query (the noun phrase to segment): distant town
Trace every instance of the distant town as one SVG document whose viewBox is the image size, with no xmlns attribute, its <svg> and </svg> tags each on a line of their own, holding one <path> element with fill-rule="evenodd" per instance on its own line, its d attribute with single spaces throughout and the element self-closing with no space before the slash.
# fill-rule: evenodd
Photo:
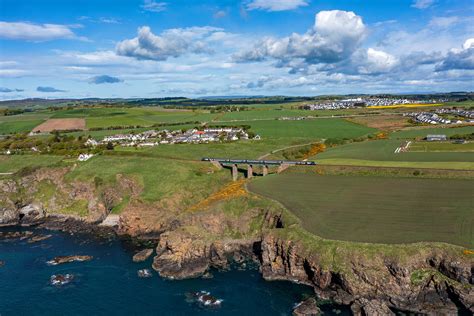
<svg viewBox="0 0 474 316">
<path fill-rule="evenodd" d="M 392 106 L 400 105 L 417 104 L 434 104 L 439 103 L 447 101 L 443 99 L 415 100 L 403 98 L 363 98 L 359 97 L 357 98 L 348 99 L 333 101 L 329 101 L 311 104 L 308 104 L 301 106 L 301 109 L 310 110 L 331 110 L 348 109 L 357 107 L 361 107 Z"/>
</svg>

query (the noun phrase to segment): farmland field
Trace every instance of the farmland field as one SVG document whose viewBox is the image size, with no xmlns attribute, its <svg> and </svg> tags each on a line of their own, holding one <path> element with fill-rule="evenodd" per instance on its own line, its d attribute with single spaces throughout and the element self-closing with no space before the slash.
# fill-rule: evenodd
<svg viewBox="0 0 474 316">
<path fill-rule="evenodd" d="M 474 198 L 472 194 L 472 180 L 404 178 L 371 177 L 367 176 L 323 176 L 308 174 L 285 173 L 280 175 L 273 175 L 256 179 L 247 186 L 251 191 L 279 201 L 299 218 L 305 229 L 324 238 L 351 241 L 379 243 L 406 243 L 422 241 L 439 241 L 474 248 Z"/>
<path fill-rule="evenodd" d="M 85 120 L 80 118 L 63 118 L 61 119 L 50 119 L 42 123 L 34 128 L 31 132 L 51 132 L 57 130 L 57 131 L 62 130 L 85 130 Z"/>
<path fill-rule="evenodd" d="M 10 156 L 0 155 L 0 173 L 11 173 L 16 172 L 21 169 L 27 167 L 38 167 L 49 166 L 59 162 L 64 158 L 60 156 L 36 155 L 20 155 L 22 156 L 14 155 Z"/>
<path fill-rule="evenodd" d="M 278 120 L 258 121 L 244 121 L 237 123 L 240 125 L 250 125 L 252 131 L 258 134 L 264 138 L 298 138 L 309 139 L 334 138 L 350 138 L 362 136 L 376 131 L 377 130 L 349 122 L 343 119 L 333 118 L 329 119 L 319 119 L 295 121 L 282 121 Z M 229 126 L 233 124 L 225 124 Z"/>
<path fill-rule="evenodd" d="M 457 134 L 463 134 L 474 133 L 474 126 L 470 126 L 458 127 L 448 127 L 426 128 L 410 129 L 398 131 L 390 134 L 390 138 L 395 139 L 404 139 L 423 138 L 430 134 L 443 134 L 449 136 Z"/>
<path fill-rule="evenodd" d="M 474 164 L 474 154 L 467 152 L 404 152 L 396 154 L 394 152 L 397 147 L 402 143 L 402 141 L 393 139 L 369 141 L 358 143 L 352 143 L 330 148 L 326 151 L 316 156 L 315 159 L 322 162 L 327 159 L 351 159 L 360 160 L 408 162 L 469 162 Z"/>
<path fill-rule="evenodd" d="M 411 152 L 474 152 L 474 142 L 470 142 L 462 144 L 457 144 L 450 142 L 430 142 L 423 141 L 419 142 L 415 142 L 410 145 L 409 150 Z"/>
</svg>

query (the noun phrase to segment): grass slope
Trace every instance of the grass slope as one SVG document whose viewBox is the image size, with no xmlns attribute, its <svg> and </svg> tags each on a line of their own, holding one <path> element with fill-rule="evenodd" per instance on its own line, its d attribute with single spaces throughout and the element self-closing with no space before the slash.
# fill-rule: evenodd
<svg viewBox="0 0 474 316">
<path fill-rule="evenodd" d="M 405 243 L 423 241 L 431 241 L 446 242 L 472 248 L 474 244 L 474 201 L 471 192 L 472 180 L 400 178 L 349 176 L 323 176 L 287 173 L 257 179 L 249 184 L 249 189 L 264 196 L 278 200 L 298 217 L 306 230 L 324 238 L 350 241 L 380 243 Z"/>
</svg>

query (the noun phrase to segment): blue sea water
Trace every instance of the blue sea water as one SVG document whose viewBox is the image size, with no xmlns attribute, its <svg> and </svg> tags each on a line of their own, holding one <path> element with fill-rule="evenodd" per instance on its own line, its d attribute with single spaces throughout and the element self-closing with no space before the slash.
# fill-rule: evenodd
<svg viewBox="0 0 474 316">
<path fill-rule="evenodd" d="M 146 279 L 137 277 L 137 269 L 150 268 L 152 259 L 142 263 L 133 263 L 131 257 L 135 251 L 118 239 L 106 240 L 80 234 L 71 235 L 67 233 L 36 230 L 35 233 L 52 234 L 52 238 L 36 243 L 29 243 L 25 240 L 0 240 L 0 259 L 6 262 L 0 269 L 0 316 L 13 315 L 290 315 L 295 304 L 312 294 L 312 290 L 305 286 L 280 281 L 270 282 L 264 281 L 257 270 L 242 270 L 234 269 L 226 272 L 214 271 L 211 279 L 195 279 L 176 281 L 162 279 L 153 270 L 153 277 Z M 186 299 L 186 293 L 200 291 L 207 291 L 223 301 L 220 307 L 207 308 Z M 94 257 L 92 261 L 69 263 L 49 267 L 46 262 L 59 255 L 90 255 Z M 75 278 L 71 283 L 61 287 L 52 286 L 49 282 L 51 275 L 73 273 Z M 349 315 L 348 308 L 326 304 L 321 306 L 326 315 L 336 314 Z"/>
</svg>

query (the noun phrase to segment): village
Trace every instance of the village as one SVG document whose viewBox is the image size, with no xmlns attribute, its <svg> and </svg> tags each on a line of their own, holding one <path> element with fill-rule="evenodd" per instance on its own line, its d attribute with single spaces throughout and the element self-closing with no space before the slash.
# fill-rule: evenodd
<svg viewBox="0 0 474 316">
<path fill-rule="evenodd" d="M 415 122 L 419 123 L 436 125 L 439 124 L 455 124 L 474 123 L 474 111 L 455 109 L 440 109 L 433 112 L 416 112 L 408 113 L 404 114 L 404 116 L 412 118 Z"/>
<path fill-rule="evenodd" d="M 135 134 L 118 134 L 104 137 L 100 142 L 90 138 L 86 141 L 86 145 L 91 146 L 97 146 L 103 144 L 109 144 L 127 147 L 150 147 L 167 144 L 195 144 L 215 142 L 224 142 L 253 139 L 259 140 L 260 136 L 247 131 L 243 128 L 231 127 L 208 127 L 210 128 L 199 129 L 195 128 L 187 130 L 177 130 L 173 131 L 165 130 L 150 130 Z"/>
<path fill-rule="evenodd" d="M 439 102 L 443 102 L 443 100 L 437 100 L 433 99 L 427 100 L 414 100 L 403 98 L 362 98 L 358 98 L 346 99 L 313 104 L 308 104 L 301 106 L 301 109 L 310 110 L 333 110 L 348 109 L 358 107 L 365 107 L 388 106 L 400 105 L 413 104 L 434 104 Z"/>
</svg>

